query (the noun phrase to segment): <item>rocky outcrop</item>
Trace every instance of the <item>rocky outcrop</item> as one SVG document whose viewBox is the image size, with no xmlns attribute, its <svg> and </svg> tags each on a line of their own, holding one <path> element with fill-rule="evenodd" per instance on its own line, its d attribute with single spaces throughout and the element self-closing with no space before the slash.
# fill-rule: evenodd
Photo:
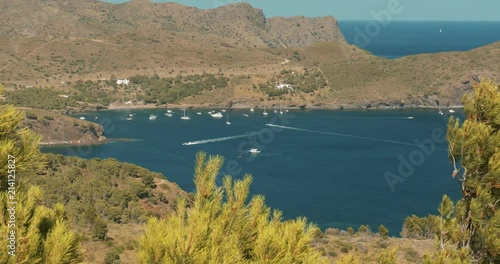
<svg viewBox="0 0 500 264">
<path fill-rule="evenodd" d="M 104 135 L 104 129 L 101 125 L 83 120 L 76 119 L 71 117 L 54 113 L 49 111 L 33 109 L 23 109 L 25 112 L 25 119 L 22 125 L 31 129 L 42 137 L 41 141 L 41 145 L 89 145 L 102 143 L 106 141 L 106 137 Z"/>
</svg>

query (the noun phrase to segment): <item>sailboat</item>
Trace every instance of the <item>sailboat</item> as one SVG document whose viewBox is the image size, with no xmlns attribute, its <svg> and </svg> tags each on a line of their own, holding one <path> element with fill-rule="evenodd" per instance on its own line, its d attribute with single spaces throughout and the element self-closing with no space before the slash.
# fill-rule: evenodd
<svg viewBox="0 0 500 264">
<path fill-rule="evenodd" d="M 280 114 L 283 114 L 282 107 L 281 103 L 280 106 Z"/>
<path fill-rule="evenodd" d="M 443 115 L 443 113 L 440 108 L 440 105 L 438 105 L 438 113 L 439 115 Z"/>
<path fill-rule="evenodd" d="M 229 125 L 231 125 L 231 122 L 229 122 L 229 115 L 228 114 L 226 115 L 227 119 L 226 124 Z"/>
<path fill-rule="evenodd" d="M 190 117 L 188 116 L 186 116 L 186 110 L 184 107 L 183 112 L 184 110 L 184 115 L 180 118 L 183 120 L 190 120 Z"/>
<path fill-rule="evenodd" d="M 263 115 L 266 116 L 268 115 L 268 112 L 267 114 L 266 109 L 264 105 L 264 110 Z"/>
</svg>

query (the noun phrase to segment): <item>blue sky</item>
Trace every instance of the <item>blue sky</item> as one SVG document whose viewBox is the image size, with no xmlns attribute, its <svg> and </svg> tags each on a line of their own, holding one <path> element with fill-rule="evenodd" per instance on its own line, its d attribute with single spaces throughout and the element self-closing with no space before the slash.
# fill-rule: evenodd
<svg viewBox="0 0 500 264">
<path fill-rule="evenodd" d="M 292 16 L 303 15 L 309 17 L 314 17 L 331 15 L 340 20 L 374 20 L 373 14 L 381 12 L 383 10 L 388 10 L 388 5 L 392 2 L 400 12 L 390 14 L 393 20 L 469 20 L 484 21 L 495 20 L 500 21 L 500 0 L 442 0 L 309 0 L 305 1 L 297 0 L 249 0 L 245 1 L 231 0 L 178 0 L 174 1 L 169 1 L 206 9 L 236 2 L 247 2 L 258 8 L 263 9 L 267 17 L 280 16 Z M 122 3 L 127 1 L 121 0 L 106 0 L 107 2 L 118 3 Z"/>
</svg>

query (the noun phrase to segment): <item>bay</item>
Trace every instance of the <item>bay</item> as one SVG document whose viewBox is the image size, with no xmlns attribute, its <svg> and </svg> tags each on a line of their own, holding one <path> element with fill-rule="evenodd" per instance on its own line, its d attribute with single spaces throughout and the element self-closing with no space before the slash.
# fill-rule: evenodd
<svg viewBox="0 0 500 264">
<path fill-rule="evenodd" d="M 224 172 L 241 179 L 245 173 L 252 174 L 254 179 L 251 189 L 252 194 L 264 194 L 269 206 L 283 211 L 286 219 L 304 216 L 323 229 L 330 227 L 345 229 L 350 226 L 370 225 L 374 231 L 381 223 L 390 229 L 392 235 L 398 235 L 405 217 L 414 214 L 421 216 L 437 213 L 437 209 L 443 193 L 458 198 L 458 188 L 451 176 L 452 166 L 447 155 L 447 145 L 443 138 L 448 117 L 438 115 L 436 110 L 338 111 L 316 110 L 296 110 L 280 115 L 272 112 L 266 117 L 262 115 L 262 108 L 252 113 L 248 110 L 228 110 L 231 125 L 226 125 L 226 118 L 214 119 L 204 109 L 201 116 L 194 111 L 186 111 L 192 120 L 180 120 L 181 110 L 176 110 L 171 118 L 164 115 L 165 110 L 152 110 L 135 110 L 107 111 L 83 114 L 87 120 L 94 120 L 104 126 L 106 135 L 111 141 L 102 145 L 79 147 L 44 147 L 42 151 L 88 158 L 114 158 L 120 161 L 133 163 L 163 174 L 188 192 L 194 191 L 193 177 L 196 152 L 203 151 L 211 155 L 222 155 L 225 159 Z M 392 191 L 385 176 L 389 173 L 401 176 L 404 182 L 396 182 Z M 425 140 L 435 143 L 435 150 L 427 154 L 421 150 Z M 245 152 L 252 147 L 260 149 L 261 153 L 255 156 Z M 432 139 L 435 132 L 441 132 L 441 139 L 437 141 Z M 135 114 L 133 122 L 125 120 L 129 113 Z M 158 115 L 158 119 L 153 121 L 147 118 L 152 114 Z M 397 172 L 401 165 L 403 174 Z M 194 145 L 182 145 L 193 141 Z M 410 165 L 403 166 L 407 161 Z"/>
</svg>

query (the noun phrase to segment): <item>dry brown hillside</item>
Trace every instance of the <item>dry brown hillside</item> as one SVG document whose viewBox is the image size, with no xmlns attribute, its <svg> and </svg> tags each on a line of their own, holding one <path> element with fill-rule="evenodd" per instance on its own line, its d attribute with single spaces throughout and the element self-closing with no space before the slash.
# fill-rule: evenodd
<svg viewBox="0 0 500 264">
<path fill-rule="evenodd" d="M 456 52 L 411 56 L 393 60 L 377 57 L 345 42 L 335 19 L 331 17 L 315 18 L 294 17 L 290 18 L 266 18 L 261 11 L 243 2 L 214 9 L 204 10 L 172 3 L 155 3 L 145 0 L 138 0 L 123 4 L 112 4 L 91 0 L 5 0 L 0 3 L 0 35 L 4 41 L 0 48 L 0 79 L 9 91 L 29 87 L 50 87 L 62 93 L 76 93 L 72 86 L 77 80 L 105 81 L 112 77 L 125 78 L 137 75 L 172 77 L 205 73 L 223 75 L 229 79 L 229 86 L 224 89 L 203 92 L 180 100 L 175 103 L 197 106 L 222 106 L 243 107 L 273 105 L 342 108 L 352 107 L 361 108 L 414 107 L 445 105 L 459 105 L 463 94 L 470 90 L 473 77 L 500 79 L 500 42 L 468 52 Z M 269 91 L 277 82 L 291 80 L 294 76 L 283 76 L 283 70 L 298 75 L 319 74 L 314 91 L 293 93 L 270 97 Z M 132 97 L 145 91 L 138 86 L 132 91 L 117 91 L 113 104 L 135 99 L 141 105 L 141 98 Z M 111 94 L 112 87 L 102 87 L 102 91 Z"/>
</svg>

